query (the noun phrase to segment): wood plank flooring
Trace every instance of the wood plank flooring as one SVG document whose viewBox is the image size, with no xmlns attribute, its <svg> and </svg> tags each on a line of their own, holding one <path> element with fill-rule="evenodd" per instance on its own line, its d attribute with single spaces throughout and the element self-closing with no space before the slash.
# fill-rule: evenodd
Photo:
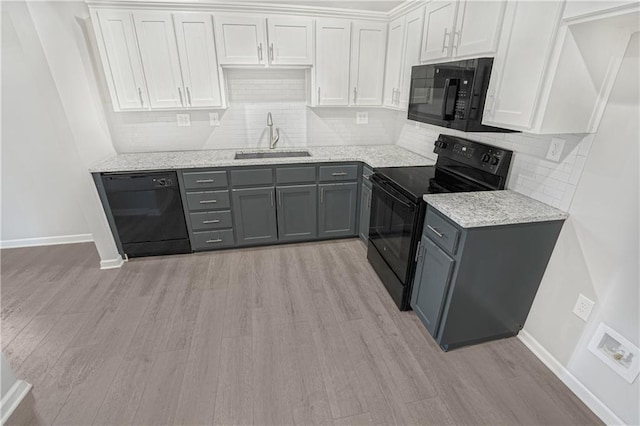
<svg viewBox="0 0 640 426">
<path fill-rule="evenodd" d="M 1 250 L 1 291 L 2 348 L 17 374 L 34 385 L 34 424 L 106 425 L 111 424 L 159 425 L 164 424 L 310 425 L 411 424 L 439 425 L 602 424 L 518 339 L 507 339 L 442 353 L 412 312 L 399 312 L 367 262 L 365 247 L 358 239 L 290 245 L 131 260 L 118 270 L 99 271 L 97 254 L 91 244 Z"/>
</svg>

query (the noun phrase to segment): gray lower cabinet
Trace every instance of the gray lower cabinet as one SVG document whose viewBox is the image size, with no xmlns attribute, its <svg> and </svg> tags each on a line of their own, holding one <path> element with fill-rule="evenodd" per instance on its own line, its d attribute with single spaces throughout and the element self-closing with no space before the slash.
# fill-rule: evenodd
<svg viewBox="0 0 640 426">
<path fill-rule="evenodd" d="M 319 191 L 319 210 L 318 233 L 319 237 L 324 238 L 347 236 L 357 236 L 356 223 L 358 184 L 356 181 L 350 183 L 322 184 L 318 185 Z"/>
<path fill-rule="evenodd" d="M 274 242 L 278 240 L 274 187 L 264 187 L 262 188 L 232 189 L 232 193 L 234 222 L 239 245 L 260 244 Z"/>
<path fill-rule="evenodd" d="M 368 241 L 370 218 L 370 214 L 371 200 L 372 191 L 370 187 L 363 183 L 361 188 L 360 205 L 359 235 L 359 236 L 366 244 Z"/>
<path fill-rule="evenodd" d="M 309 240 L 317 237 L 317 185 L 312 184 L 310 185 L 301 185 L 276 187 L 277 203 L 278 240 L 283 241 Z"/>
<path fill-rule="evenodd" d="M 416 270 L 416 282 L 419 283 L 413 290 L 411 304 L 412 308 L 431 334 L 434 336 L 444 302 L 444 295 L 450 283 L 454 260 L 450 257 L 427 237 L 423 235 L 418 253 L 418 260 Z"/>
</svg>

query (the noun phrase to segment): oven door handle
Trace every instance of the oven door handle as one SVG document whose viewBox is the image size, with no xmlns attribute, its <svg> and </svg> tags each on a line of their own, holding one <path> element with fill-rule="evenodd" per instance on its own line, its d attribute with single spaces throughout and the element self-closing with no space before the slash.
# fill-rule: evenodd
<svg viewBox="0 0 640 426">
<path fill-rule="evenodd" d="M 381 190 L 411 211 L 415 210 L 415 204 L 402 194 L 396 190 L 389 186 L 389 185 L 386 181 L 375 174 L 371 175 L 371 180 L 375 186 Z"/>
</svg>

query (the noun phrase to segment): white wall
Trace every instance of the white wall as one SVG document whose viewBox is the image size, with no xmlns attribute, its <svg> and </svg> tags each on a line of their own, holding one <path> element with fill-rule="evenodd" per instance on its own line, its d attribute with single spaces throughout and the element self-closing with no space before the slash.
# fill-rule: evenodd
<svg viewBox="0 0 640 426">
<path fill-rule="evenodd" d="M 569 210 L 570 216 L 564 227 L 526 324 L 525 329 L 537 340 L 599 399 L 627 424 L 640 424 L 640 379 L 630 385 L 587 350 L 587 346 L 596 328 L 601 321 L 612 327 L 636 345 L 640 344 L 639 291 L 639 192 L 640 87 L 639 37 L 637 32 L 632 38 L 603 117 Z M 592 316 L 586 324 L 570 313 L 580 292 L 596 302 Z"/>
</svg>

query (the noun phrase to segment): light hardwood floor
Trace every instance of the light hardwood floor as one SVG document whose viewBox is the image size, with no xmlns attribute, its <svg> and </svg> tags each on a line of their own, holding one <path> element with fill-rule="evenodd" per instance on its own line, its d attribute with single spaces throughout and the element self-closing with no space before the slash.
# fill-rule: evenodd
<svg viewBox="0 0 640 426">
<path fill-rule="evenodd" d="M 92 244 L 1 250 L 1 288 L 2 348 L 19 376 L 34 385 L 35 424 L 251 424 L 262 425 L 309 424 L 488 424 L 602 424 L 578 399 L 515 338 L 442 353 L 412 312 L 399 312 L 367 262 L 365 246 L 355 239 L 329 242 L 289 245 L 131 260 L 118 270 L 98 271 L 98 258 Z"/>
</svg>

